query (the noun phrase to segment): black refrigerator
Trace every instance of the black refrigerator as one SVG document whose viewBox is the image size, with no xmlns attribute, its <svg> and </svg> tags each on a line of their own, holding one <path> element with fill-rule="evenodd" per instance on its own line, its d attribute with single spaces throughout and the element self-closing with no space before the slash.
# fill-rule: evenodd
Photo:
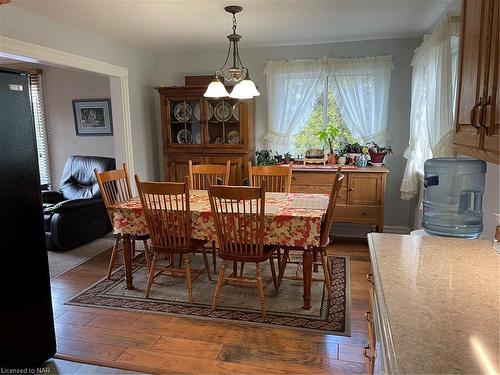
<svg viewBox="0 0 500 375">
<path fill-rule="evenodd" d="M 0 247 L 0 272 L 1 276 L 0 293 L 0 373 L 6 373 L 4 368 L 36 366 L 54 355 L 56 349 L 47 255 L 44 234 L 43 214 L 35 132 L 29 93 L 29 81 L 26 73 L 0 69 Z"/>
</svg>

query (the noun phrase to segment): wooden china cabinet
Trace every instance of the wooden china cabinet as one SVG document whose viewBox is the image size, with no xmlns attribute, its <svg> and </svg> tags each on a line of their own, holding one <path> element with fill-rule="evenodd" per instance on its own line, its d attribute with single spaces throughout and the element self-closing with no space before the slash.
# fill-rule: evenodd
<svg viewBox="0 0 500 375">
<path fill-rule="evenodd" d="M 500 0 L 462 0 L 462 7 L 460 43 L 460 54 L 458 74 L 458 88 L 454 142 L 457 152 L 489 161 L 500 165 L 500 86 L 499 81 L 500 47 L 499 27 L 500 21 Z"/>
<path fill-rule="evenodd" d="M 164 180 L 182 182 L 188 173 L 188 161 L 192 160 L 194 164 L 225 164 L 227 160 L 231 160 L 231 175 L 230 184 L 240 185 L 246 173 L 246 167 L 255 152 L 254 129 L 253 100 L 240 100 L 228 98 L 213 99 L 202 97 L 207 87 L 207 85 L 175 87 L 157 87 L 160 97 L 163 155 Z"/>
</svg>

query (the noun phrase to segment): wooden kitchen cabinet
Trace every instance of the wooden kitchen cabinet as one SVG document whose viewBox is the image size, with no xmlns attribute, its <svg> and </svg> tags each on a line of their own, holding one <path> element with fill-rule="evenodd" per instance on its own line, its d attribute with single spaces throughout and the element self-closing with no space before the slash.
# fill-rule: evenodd
<svg viewBox="0 0 500 375">
<path fill-rule="evenodd" d="M 231 164 L 231 172 L 229 184 L 236 185 L 241 185 L 243 177 L 246 176 L 246 168 L 248 161 L 252 159 L 255 151 L 253 114 L 254 100 L 238 100 L 229 98 L 213 99 L 204 99 L 203 94 L 206 90 L 207 85 L 199 86 L 167 87 L 157 87 L 160 97 L 164 180 L 182 182 L 188 173 L 188 163 L 190 159 L 195 164 L 225 164 L 229 160 Z"/>
<path fill-rule="evenodd" d="M 499 21 L 499 0 L 463 0 L 462 5 L 460 43 L 460 53 L 458 71 L 457 100 L 454 141 L 456 152 L 499 164 L 500 125 L 498 84 L 499 76 Z"/>
<path fill-rule="evenodd" d="M 375 225 L 378 232 L 383 232 L 384 222 L 384 200 L 388 170 L 384 167 L 369 167 L 365 168 L 348 168 L 341 170 L 345 177 L 340 191 L 334 213 L 334 218 L 335 222 L 347 222 L 357 224 L 366 224 Z M 336 168 L 332 167 L 318 167 L 308 166 L 306 167 L 297 165 L 293 167 L 292 182 L 292 192 L 311 193 L 320 193 L 329 194 L 333 184 Z"/>
</svg>

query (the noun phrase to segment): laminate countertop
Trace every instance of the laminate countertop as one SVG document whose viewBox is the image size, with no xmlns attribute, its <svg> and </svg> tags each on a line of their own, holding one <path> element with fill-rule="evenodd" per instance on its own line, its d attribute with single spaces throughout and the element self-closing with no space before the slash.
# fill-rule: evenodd
<svg viewBox="0 0 500 375">
<path fill-rule="evenodd" d="M 372 233 L 368 235 L 378 316 L 381 329 L 381 349 L 384 354 L 387 372 L 412 374 L 419 373 L 431 374 L 440 373 L 498 373 L 500 356 L 499 320 L 500 316 L 500 257 L 493 248 L 491 241 Z"/>
</svg>

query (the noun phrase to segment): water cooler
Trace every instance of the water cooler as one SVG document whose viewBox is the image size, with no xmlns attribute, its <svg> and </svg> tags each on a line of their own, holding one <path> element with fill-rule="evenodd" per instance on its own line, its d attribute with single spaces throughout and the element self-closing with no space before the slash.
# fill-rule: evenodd
<svg viewBox="0 0 500 375">
<path fill-rule="evenodd" d="M 466 238 L 477 238 L 483 230 L 482 198 L 484 191 L 486 168 L 486 161 L 466 158 L 434 158 L 426 161 L 424 165 L 424 189 L 422 226 L 429 235 Z"/>
</svg>

